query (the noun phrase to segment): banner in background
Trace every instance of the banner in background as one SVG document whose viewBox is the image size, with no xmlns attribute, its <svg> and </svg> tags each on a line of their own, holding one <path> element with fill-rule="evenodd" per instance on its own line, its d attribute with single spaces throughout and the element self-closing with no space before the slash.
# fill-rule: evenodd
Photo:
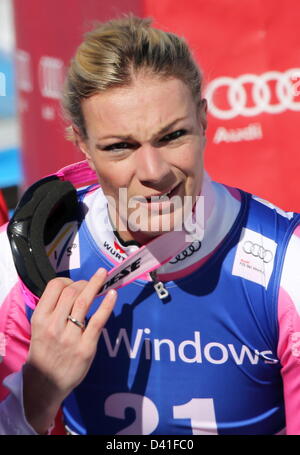
<svg viewBox="0 0 300 455">
<path fill-rule="evenodd" d="M 80 41 L 84 32 L 90 29 L 93 21 L 119 16 L 122 12 L 131 11 L 136 14 L 153 17 L 155 25 L 186 37 L 204 73 L 204 95 L 208 101 L 208 142 L 205 159 L 207 170 L 214 179 L 252 192 L 273 202 L 287 210 L 300 210 L 298 177 L 300 173 L 300 158 L 299 153 L 300 129 L 298 125 L 300 118 L 300 39 L 298 19 L 300 12 L 299 0 L 282 1 L 264 0 L 179 0 L 115 0 L 111 2 L 100 2 L 96 0 L 56 0 L 44 2 L 37 0 L 14 0 L 17 37 L 17 71 L 19 94 L 19 107 L 22 125 L 23 159 L 26 185 L 70 162 L 81 159 L 81 155 L 64 137 L 64 126 L 59 105 L 59 96 L 67 64 Z"/>
<path fill-rule="evenodd" d="M 265 198 L 287 210 L 300 210 L 300 188 L 299 184 L 300 166 L 300 44 L 299 23 L 300 5 L 298 0 L 283 1 L 261 0 L 178 0 L 174 2 L 170 0 L 145 0 L 145 14 L 154 17 L 156 26 L 185 36 L 194 51 L 195 58 L 202 68 L 204 75 L 204 94 L 208 102 L 208 139 L 205 160 L 207 170 L 215 180 L 239 187 Z"/>
<path fill-rule="evenodd" d="M 83 156 L 70 142 L 65 139 L 65 124 L 60 105 L 60 94 L 67 67 L 77 47 L 82 40 L 83 34 L 91 29 L 96 21 L 104 21 L 130 11 L 138 15 L 142 15 L 140 0 L 116 0 L 111 1 L 88 0 L 53 0 L 49 1 L 33 0 L 14 0 L 14 11 L 16 35 L 16 67 L 17 87 L 19 96 L 18 105 L 21 123 L 22 149 L 22 158 L 24 173 L 25 187 L 42 177 L 72 162 L 82 160 Z"/>
</svg>

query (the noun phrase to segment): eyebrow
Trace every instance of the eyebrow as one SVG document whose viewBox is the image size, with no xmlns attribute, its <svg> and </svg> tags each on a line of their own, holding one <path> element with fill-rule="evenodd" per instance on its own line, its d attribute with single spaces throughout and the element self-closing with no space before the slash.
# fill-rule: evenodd
<svg viewBox="0 0 300 455">
<path fill-rule="evenodd" d="M 124 141 L 135 141 L 134 137 L 131 135 L 107 135 L 109 136 L 105 136 L 97 138 L 96 140 L 100 142 L 106 139 L 116 139 Z M 152 139 L 158 136 L 166 133 L 175 125 L 179 122 L 188 118 L 186 117 L 182 117 L 175 120 L 169 124 L 164 127 L 156 133 L 153 135 Z"/>
</svg>

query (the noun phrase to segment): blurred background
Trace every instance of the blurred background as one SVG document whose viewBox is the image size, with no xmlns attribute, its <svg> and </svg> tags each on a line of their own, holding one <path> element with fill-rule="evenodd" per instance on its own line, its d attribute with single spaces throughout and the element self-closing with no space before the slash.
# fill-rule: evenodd
<svg viewBox="0 0 300 455">
<path fill-rule="evenodd" d="M 20 193 L 34 181 L 72 162 L 83 159 L 75 146 L 65 140 L 64 133 L 65 125 L 60 108 L 60 93 L 68 63 L 84 33 L 92 28 L 95 21 L 103 21 L 130 11 L 141 16 L 152 16 L 155 26 L 174 32 L 185 37 L 193 49 L 194 55 L 204 72 L 204 95 L 208 101 L 208 142 L 205 159 L 207 170 L 214 179 L 250 191 L 288 210 L 300 211 L 299 185 L 300 165 L 299 147 L 300 137 L 299 119 L 300 111 L 300 39 L 298 18 L 300 14 L 300 0 L 176 0 L 111 0 L 107 2 L 95 0 L 0 0 L 0 185 L 8 206 L 12 210 Z"/>
<path fill-rule="evenodd" d="M 13 8 L 11 0 L 0 0 L 0 187 L 2 190 L 8 206 L 12 209 L 15 205 L 18 195 L 18 188 L 22 183 L 23 177 L 20 153 L 20 130 L 17 109 L 15 74 L 15 34 L 13 18 Z"/>
</svg>

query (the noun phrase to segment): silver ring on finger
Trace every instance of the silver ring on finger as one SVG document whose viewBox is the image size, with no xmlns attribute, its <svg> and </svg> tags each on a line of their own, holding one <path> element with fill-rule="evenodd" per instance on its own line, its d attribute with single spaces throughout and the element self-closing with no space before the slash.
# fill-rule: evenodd
<svg viewBox="0 0 300 455">
<path fill-rule="evenodd" d="M 70 320 L 72 322 L 82 330 L 84 331 L 85 329 L 85 322 L 81 322 L 76 319 L 71 315 L 70 314 L 67 318 L 67 320 Z"/>
</svg>

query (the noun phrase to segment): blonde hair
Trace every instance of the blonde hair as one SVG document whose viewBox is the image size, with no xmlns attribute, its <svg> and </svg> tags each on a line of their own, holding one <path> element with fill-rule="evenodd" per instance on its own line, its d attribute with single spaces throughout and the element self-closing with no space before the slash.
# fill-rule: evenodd
<svg viewBox="0 0 300 455">
<path fill-rule="evenodd" d="M 81 107 L 81 100 L 110 88 L 118 86 L 129 86 L 132 82 L 133 76 L 142 70 L 163 78 L 175 77 L 183 81 L 190 89 L 193 96 L 197 102 L 201 95 L 202 75 L 192 56 L 186 41 L 174 34 L 151 27 L 151 19 L 145 19 L 130 15 L 119 19 L 115 19 L 99 25 L 92 31 L 86 34 L 84 41 L 78 48 L 74 58 L 71 62 L 64 88 L 62 101 L 64 112 L 67 118 L 76 128 L 83 139 L 87 138 L 84 120 Z"/>
</svg>

